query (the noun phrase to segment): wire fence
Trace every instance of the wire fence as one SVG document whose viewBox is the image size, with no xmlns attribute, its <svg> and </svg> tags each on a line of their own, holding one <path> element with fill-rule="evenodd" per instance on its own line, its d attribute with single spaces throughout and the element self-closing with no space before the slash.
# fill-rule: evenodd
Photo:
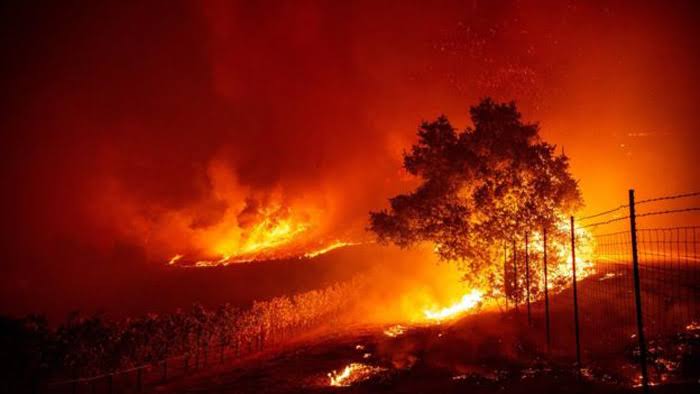
<svg viewBox="0 0 700 394">
<path fill-rule="evenodd" d="M 522 303 L 528 303 L 527 318 L 532 333 L 541 338 L 539 345 L 543 354 L 553 359 L 572 361 L 583 377 L 630 384 L 649 390 L 649 386 L 694 379 L 700 375 L 697 355 L 700 350 L 700 226 L 696 226 L 700 203 L 700 192 L 650 198 L 635 202 L 634 191 L 630 191 L 628 204 L 581 218 L 570 218 L 567 224 L 548 231 L 559 232 L 555 245 L 547 245 L 546 229 L 539 229 L 515 241 L 505 250 L 504 273 L 505 294 L 513 313 L 523 316 Z M 566 240 L 562 239 L 563 227 L 569 227 L 568 252 Z M 551 273 L 564 270 L 553 278 Z"/>
</svg>

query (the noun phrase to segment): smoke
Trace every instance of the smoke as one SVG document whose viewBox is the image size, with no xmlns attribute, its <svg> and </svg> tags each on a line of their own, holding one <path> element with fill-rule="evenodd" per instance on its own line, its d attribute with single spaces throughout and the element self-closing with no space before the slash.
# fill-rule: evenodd
<svg viewBox="0 0 700 394">
<path fill-rule="evenodd" d="M 162 264 L 178 253 L 204 258 L 233 254 L 262 243 L 255 231 L 285 229 L 291 235 L 273 246 L 291 253 L 339 240 L 364 240 L 367 211 L 383 206 L 387 197 L 410 188 L 413 183 L 400 171 L 402 150 L 411 144 L 418 121 L 446 113 L 456 125 L 466 125 L 467 107 L 486 94 L 500 100 L 516 100 L 528 119 L 541 121 L 544 137 L 565 147 L 591 209 L 607 208 L 631 183 L 651 194 L 688 189 L 699 181 L 696 171 L 686 171 L 692 152 L 697 151 L 695 105 L 698 93 L 695 6 L 688 4 L 642 6 L 551 2 L 547 7 L 505 2 L 383 3 L 300 2 L 259 3 L 232 2 L 65 5 L 37 8 L 19 4 L 3 6 L 2 45 L 3 116 L 0 123 L 5 135 L 2 145 L 2 270 L 8 281 L 34 286 L 42 280 L 35 275 L 54 265 L 79 272 L 89 266 L 108 274 L 126 264 L 116 257 L 125 246 L 134 251 L 131 265 Z M 74 273 L 48 278 L 70 287 Z"/>
</svg>

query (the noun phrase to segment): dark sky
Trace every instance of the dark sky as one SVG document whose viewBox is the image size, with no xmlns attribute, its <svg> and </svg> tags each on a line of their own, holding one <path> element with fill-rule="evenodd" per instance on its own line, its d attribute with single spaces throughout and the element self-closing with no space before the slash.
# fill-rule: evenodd
<svg viewBox="0 0 700 394">
<path fill-rule="evenodd" d="M 483 96 L 517 101 L 527 120 L 540 121 L 544 138 L 565 148 L 591 212 L 623 203 L 629 186 L 648 196 L 698 189 L 700 176 L 696 168 L 699 92 L 698 7 L 693 2 L 563 1 L 471 1 L 341 2 L 337 1 L 75 2 L 2 4 L 1 65 L 2 254 L 0 262 L 7 295 L 51 282 L 53 286 L 81 286 L 75 272 L 130 273 L 148 262 L 160 264 L 175 253 L 220 253 L 225 239 L 237 246 L 261 213 L 311 224 L 303 229 L 305 242 L 362 238 L 368 210 L 381 207 L 389 196 L 412 185 L 400 171 L 401 151 L 411 145 L 419 121 L 446 113 L 459 129 L 467 125 L 467 108 Z"/>
</svg>

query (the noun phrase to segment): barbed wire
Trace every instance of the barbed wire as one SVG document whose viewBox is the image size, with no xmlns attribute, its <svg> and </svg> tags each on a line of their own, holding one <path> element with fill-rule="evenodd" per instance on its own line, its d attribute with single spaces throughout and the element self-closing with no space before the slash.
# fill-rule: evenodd
<svg viewBox="0 0 700 394">
<path fill-rule="evenodd" d="M 630 206 L 628 205 L 621 205 L 616 208 L 605 211 L 595 214 L 592 215 L 579 218 L 576 218 L 577 221 L 583 221 L 591 219 L 613 213 L 621 209 L 627 208 Z"/>
<path fill-rule="evenodd" d="M 117 376 L 130 373 L 139 370 L 148 370 L 158 365 L 179 359 L 184 359 L 189 356 L 192 356 L 188 353 L 184 353 L 159 360 L 153 362 L 132 367 L 124 369 L 119 369 L 112 372 L 106 372 L 101 374 L 84 377 L 75 378 L 49 382 L 47 386 L 53 387 L 66 385 L 74 383 L 80 383 L 89 382 L 105 378 L 111 376 Z"/>
<path fill-rule="evenodd" d="M 636 205 L 653 202 L 669 200 L 673 200 L 682 198 L 686 198 L 691 197 L 700 196 L 700 192 L 689 192 L 691 193 L 686 193 L 660 197 L 652 198 L 644 200 L 636 201 L 635 204 Z"/>
<path fill-rule="evenodd" d="M 619 221 L 627 219 L 631 216 L 628 215 L 626 216 L 612 219 L 605 221 L 597 222 L 581 226 L 578 226 L 578 228 L 590 228 L 602 225 L 608 224 Z"/>
<path fill-rule="evenodd" d="M 151 366 L 150 364 L 142 365 L 142 366 L 119 370 L 111 373 L 105 373 L 91 376 L 87 377 L 83 377 L 58 381 L 50 382 L 47 384 L 51 387 L 66 385 L 74 383 L 78 383 L 89 382 L 105 378 L 111 376 L 116 376 L 129 373 L 140 369 L 145 369 Z"/>
<path fill-rule="evenodd" d="M 637 218 L 642 217 L 652 216 L 659 215 L 675 213 L 689 212 L 700 211 L 700 207 L 691 207 L 689 208 L 678 209 L 670 210 L 656 211 L 645 213 L 643 213 L 635 215 Z"/>
<path fill-rule="evenodd" d="M 688 193 L 683 193 L 672 195 L 656 197 L 643 200 L 635 201 L 635 206 L 642 204 L 663 201 L 700 196 L 700 192 L 690 192 Z M 612 209 L 604 211 L 594 214 L 582 217 L 576 218 L 576 220 L 580 222 L 607 215 L 614 213 L 622 209 L 629 208 L 629 204 L 624 204 Z M 588 226 L 593 226 L 596 224 L 592 224 Z M 622 221 L 622 218 L 618 219 Z"/>
<path fill-rule="evenodd" d="M 641 227 L 643 228 L 637 228 L 638 233 L 639 232 L 644 231 L 659 231 L 680 230 L 687 230 L 700 229 L 700 226 L 693 225 L 691 226 L 683 226 L 663 227 L 647 228 Z M 629 232 L 627 231 L 622 231 L 625 232 Z"/>
<path fill-rule="evenodd" d="M 689 208 L 666 210 L 659 211 L 655 211 L 644 213 L 636 214 L 634 218 L 637 218 L 660 215 L 677 213 L 690 212 L 700 211 L 700 207 L 689 207 Z M 592 223 L 582 226 L 578 226 L 578 228 L 591 228 L 596 227 L 602 225 L 608 224 L 627 219 L 631 216 L 628 215 L 623 217 L 615 218 L 609 220 Z"/>
</svg>

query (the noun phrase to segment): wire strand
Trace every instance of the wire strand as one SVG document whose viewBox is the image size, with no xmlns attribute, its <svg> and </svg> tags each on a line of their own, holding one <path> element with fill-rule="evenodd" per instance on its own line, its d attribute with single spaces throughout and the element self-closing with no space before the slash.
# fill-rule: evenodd
<svg viewBox="0 0 700 394">
<path fill-rule="evenodd" d="M 659 201 L 672 200 L 691 197 L 700 196 L 700 192 L 691 192 L 689 193 L 677 194 L 675 195 L 652 198 L 644 200 L 636 201 L 635 204 L 636 205 L 647 203 L 655 202 Z"/>
</svg>

